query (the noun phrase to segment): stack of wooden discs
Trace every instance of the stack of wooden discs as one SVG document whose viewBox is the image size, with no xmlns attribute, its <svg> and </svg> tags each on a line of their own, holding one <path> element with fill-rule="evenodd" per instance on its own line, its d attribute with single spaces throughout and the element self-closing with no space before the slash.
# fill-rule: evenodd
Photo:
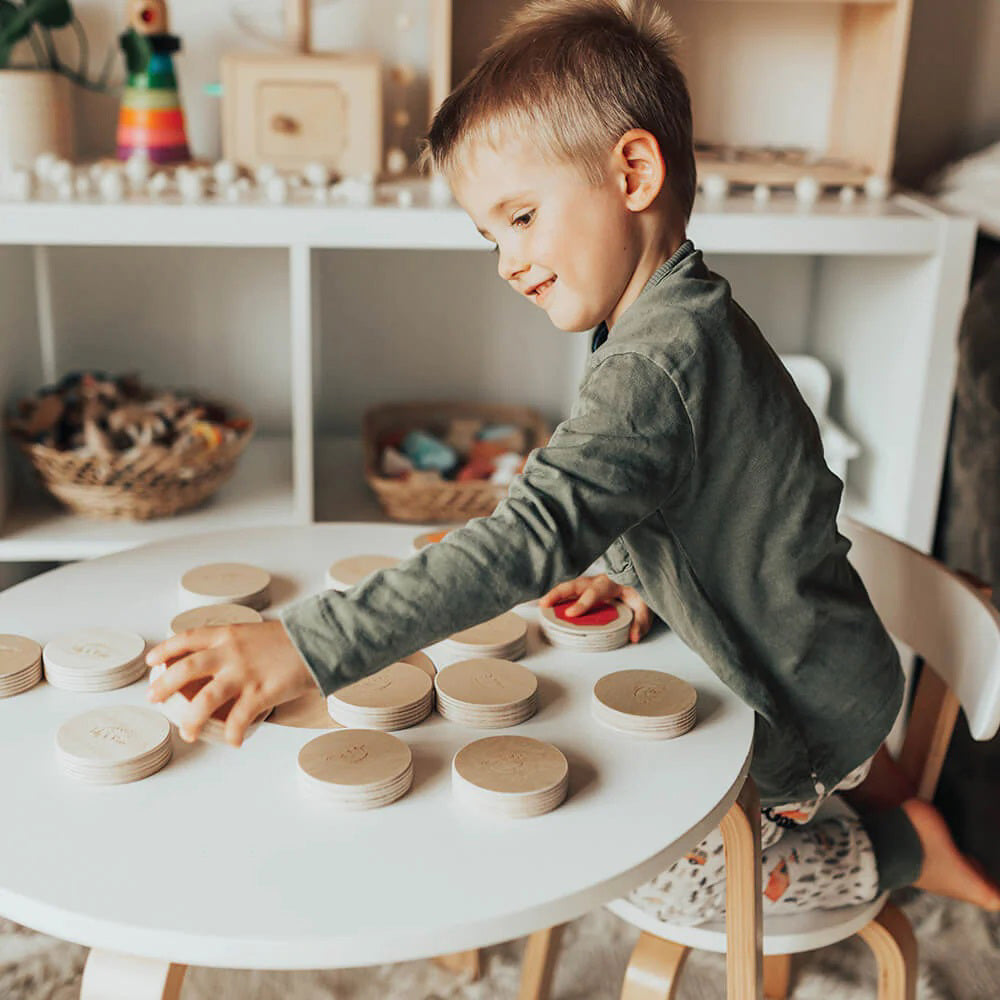
<svg viewBox="0 0 1000 1000">
<path fill-rule="evenodd" d="M 412 755 L 407 743 L 387 733 L 358 729 L 345 729 L 324 734 L 306 743 L 298 754 L 298 769 L 302 786 L 310 796 L 344 809 L 371 809 L 387 805 L 404 795 L 412 785 L 413 775 Z"/>
<path fill-rule="evenodd" d="M 258 611 L 240 604 L 224 603 L 199 607 L 183 612 L 173 618 L 170 624 L 170 631 L 173 636 L 195 628 L 214 627 L 250 623 L 259 623 L 265 621 Z"/>
<path fill-rule="evenodd" d="M 553 810 L 563 802 L 568 790 L 568 763 L 562 752 L 552 745 L 525 737 L 505 735 L 485 738 L 469 744 L 456 753 L 452 766 L 452 787 L 456 798 L 473 808 L 491 815 L 512 818 L 537 816 Z"/>
<path fill-rule="evenodd" d="M 518 725 L 534 715 L 537 708 L 537 679 L 531 671 L 517 664 L 502 659 L 478 658 L 459 662 L 445 668 L 435 677 L 438 713 L 451 721 L 476 728 L 492 729 Z"/>
<path fill-rule="evenodd" d="M 0 698 L 16 695 L 31 688 L 40 681 L 43 673 L 42 664 L 42 650 L 39 644 L 28 638 L 11 634 L 0 634 Z"/>
<path fill-rule="evenodd" d="M 90 710 L 67 721 L 59 728 L 56 739 L 57 756 L 62 769 L 72 777 L 89 784 L 115 784 L 140 780 L 160 770 L 169 760 L 172 752 L 170 723 L 158 713 L 144 707 L 121 705 Z"/>
<path fill-rule="evenodd" d="M 46 678 L 53 686 L 66 690 L 91 693 L 111 690 L 127 686 L 146 674 L 144 655 L 146 643 L 142 636 L 125 630 L 102 628 L 86 628 L 59 636 L 46 644 L 43 650 L 43 661 Z"/>
<path fill-rule="evenodd" d="M 267 607 L 271 599 L 271 575 L 263 569 L 242 563 L 214 563 L 193 568 L 183 575 L 180 582 L 179 598 L 181 610 L 189 610 L 207 605 L 226 604 L 242 605 L 259 611 Z"/>
<path fill-rule="evenodd" d="M 328 588 L 343 592 L 359 583 L 371 574 L 379 570 L 395 567 L 400 560 L 393 557 L 377 555 L 360 555 L 339 560 L 333 563 L 326 572 L 326 583 Z"/>
<path fill-rule="evenodd" d="M 407 728 L 424 720 L 431 712 L 433 705 L 434 684 L 430 676 L 420 668 L 404 662 L 396 662 L 373 674 L 338 690 L 328 696 L 327 705 L 331 718 L 345 727 L 389 731 Z"/>
<path fill-rule="evenodd" d="M 697 690 L 689 683 L 668 673 L 652 670 L 623 670 L 606 675 L 596 682 L 593 690 L 592 711 L 597 720 L 615 729 L 636 736 L 655 739 L 668 739 L 687 733 L 696 723 Z"/>
<path fill-rule="evenodd" d="M 613 601 L 595 606 L 583 614 L 570 618 L 566 617 L 566 609 L 574 603 L 575 598 L 541 609 L 540 614 L 541 629 L 553 645 L 584 652 L 608 651 L 622 647 L 628 643 L 633 611 L 621 601 Z"/>
<path fill-rule="evenodd" d="M 202 688 L 209 682 L 210 678 L 200 678 L 189 683 L 158 705 L 163 715 L 179 728 L 184 729 L 187 718 L 188 705 Z M 212 744 L 226 744 L 225 729 L 229 713 L 235 703 L 234 699 L 218 707 L 203 726 L 199 734 L 199 739 Z M 269 715 L 270 709 L 258 716 L 247 729 L 244 738 L 248 738 Z M 168 669 L 166 665 L 161 664 L 152 668 L 150 675 L 150 683 L 154 682 Z"/>
<path fill-rule="evenodd" d="M 453 653 L 462 654 L 468 657 L 485 657 L 515 660 L 524 655 L 526 648 L 527 626 L 525 620 L 514 612 L 507 612 L 497 617 L 457 633 L 442 641 L 442 647 Z"/>
</svg>

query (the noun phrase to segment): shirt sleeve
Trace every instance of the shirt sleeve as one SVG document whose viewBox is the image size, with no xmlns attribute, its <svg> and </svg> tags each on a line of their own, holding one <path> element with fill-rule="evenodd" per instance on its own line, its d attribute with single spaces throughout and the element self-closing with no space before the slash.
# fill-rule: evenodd
<svg viewBox="0 0 1000 1000">
<path fill-rule="evenodd" d="M 346 593 L 324 592 L 294 604 L 281 615 L 286 630 L 324 693 L 329 693 L 421 648 L 543 594 L 553 586 L 584 571 L 616 537 L 664 504 L 690 472 L 694 459 L 694 437 L 686 409 L 670 375 L 642 354 L 628 353 L 607 356 L 585 377 L 570 417 L 556 428 L 547 446 L 534 452 L 491 517 L 475 519 L 393 568 L 375 573 Z"/>
</svg>

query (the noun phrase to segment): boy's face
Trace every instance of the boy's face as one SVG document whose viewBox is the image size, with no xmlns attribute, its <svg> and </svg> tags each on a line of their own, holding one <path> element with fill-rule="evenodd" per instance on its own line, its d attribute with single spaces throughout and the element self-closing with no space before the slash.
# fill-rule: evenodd
<svg viewBox="0 0 1000 1000">
<path fill-rule="evenodd" d="M 641 252 L 638 229 L 611 169 L 600 186 L 594 186 L 573 165 L 548 163 L 526 142 L 510 137 L 496 151 L 484 142 L 473 145 L 459 175 L 450 179 L 455 196 L 485 238 L 497 245 L 499 275 L 515 290 L 545 310 L 555 327 L 567 331 L 587 331 L 605 320 L 611 327 L 626 306 L 621 302 L 635 271 Z"/>
</svg>

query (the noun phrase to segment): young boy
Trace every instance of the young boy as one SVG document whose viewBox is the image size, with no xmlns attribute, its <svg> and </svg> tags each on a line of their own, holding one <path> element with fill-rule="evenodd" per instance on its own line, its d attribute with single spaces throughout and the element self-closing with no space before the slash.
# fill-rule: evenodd
<svg viewBox="0 0 1000 1000">
<path fill-rule="evenodd" d="M 690 99 L 674 57 L 669 18 L 641 0 L 543 0 L 526 8 L 439 110 L 429 136 L 428 158 L 448 178 L 457 199 L 497 251 L 499 275 L 567 331 L 591 331 L 591 356 L 571 415 L 531 459 L 491 518 L 476 519 L 394 569 L 377 573 L 342 596 L 334 591 L 311 597 L 285 611 L 282 622 L 183 633 L 150 652 L 150 663 L 171 662 L 150 697 L 160 701 L 196 677 L 212 678 L 193 701 L 186 737 L 193 740 L 212 710 L 234 697 L 227 737 L 238 746 L 251 718 L 317 684 L 326 694 L 421 647 L 543 594 L 545 603 L 576 595 L 579 611 L 601 598 L 623 596 L 637 610 L 636 641 L 648 626 L 651 607 L 757 712 L 752 772 L 766 808 L 765 842 L 780 847 L 795 833 L 801 840 L 770 861 L 777 870 L 764 872 L 770 904 L 839 905 L 873 897 L 881 888 L 914 883 L 1000 906 L 997 892 L 958 853 L 933 808 L 913 801 L 861 823 L 848 819 L 813 836 L 806 824 L 822 799 L 839 787 L 858 784 L 901 707 L 902 676 L 894 648 L 849 561 L 835 522 L 843 484 L 826 468 L 816 423 L 772 349 L 685 235 L 695 193 Z M 719 912 L 721 862 L 711 841 L 632 897 L 665 917 L 703 919 Z M 877 757 L 868 797 L 898 807 L 905 794 L 881 754 Z M 778 891 L 804 865 L 822 882 L 807 893 Z M 616 579 L 579 577 L 602 552 Z"/>
</svg>

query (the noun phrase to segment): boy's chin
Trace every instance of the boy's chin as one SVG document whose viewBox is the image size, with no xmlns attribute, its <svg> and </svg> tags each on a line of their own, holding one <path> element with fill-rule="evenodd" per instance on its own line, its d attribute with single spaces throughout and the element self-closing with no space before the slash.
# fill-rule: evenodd
<svg viewBox="0 0 1000 1000">
<path fill-rule="evenodd" d="M 589 332 L 601 323 L 601 319 L 592 319 L 586 316 L 562 316 L 549 312 L 549 319 L 555 327 L 561 331 L 571 333 L 582 333 Z"/>
</svg>

